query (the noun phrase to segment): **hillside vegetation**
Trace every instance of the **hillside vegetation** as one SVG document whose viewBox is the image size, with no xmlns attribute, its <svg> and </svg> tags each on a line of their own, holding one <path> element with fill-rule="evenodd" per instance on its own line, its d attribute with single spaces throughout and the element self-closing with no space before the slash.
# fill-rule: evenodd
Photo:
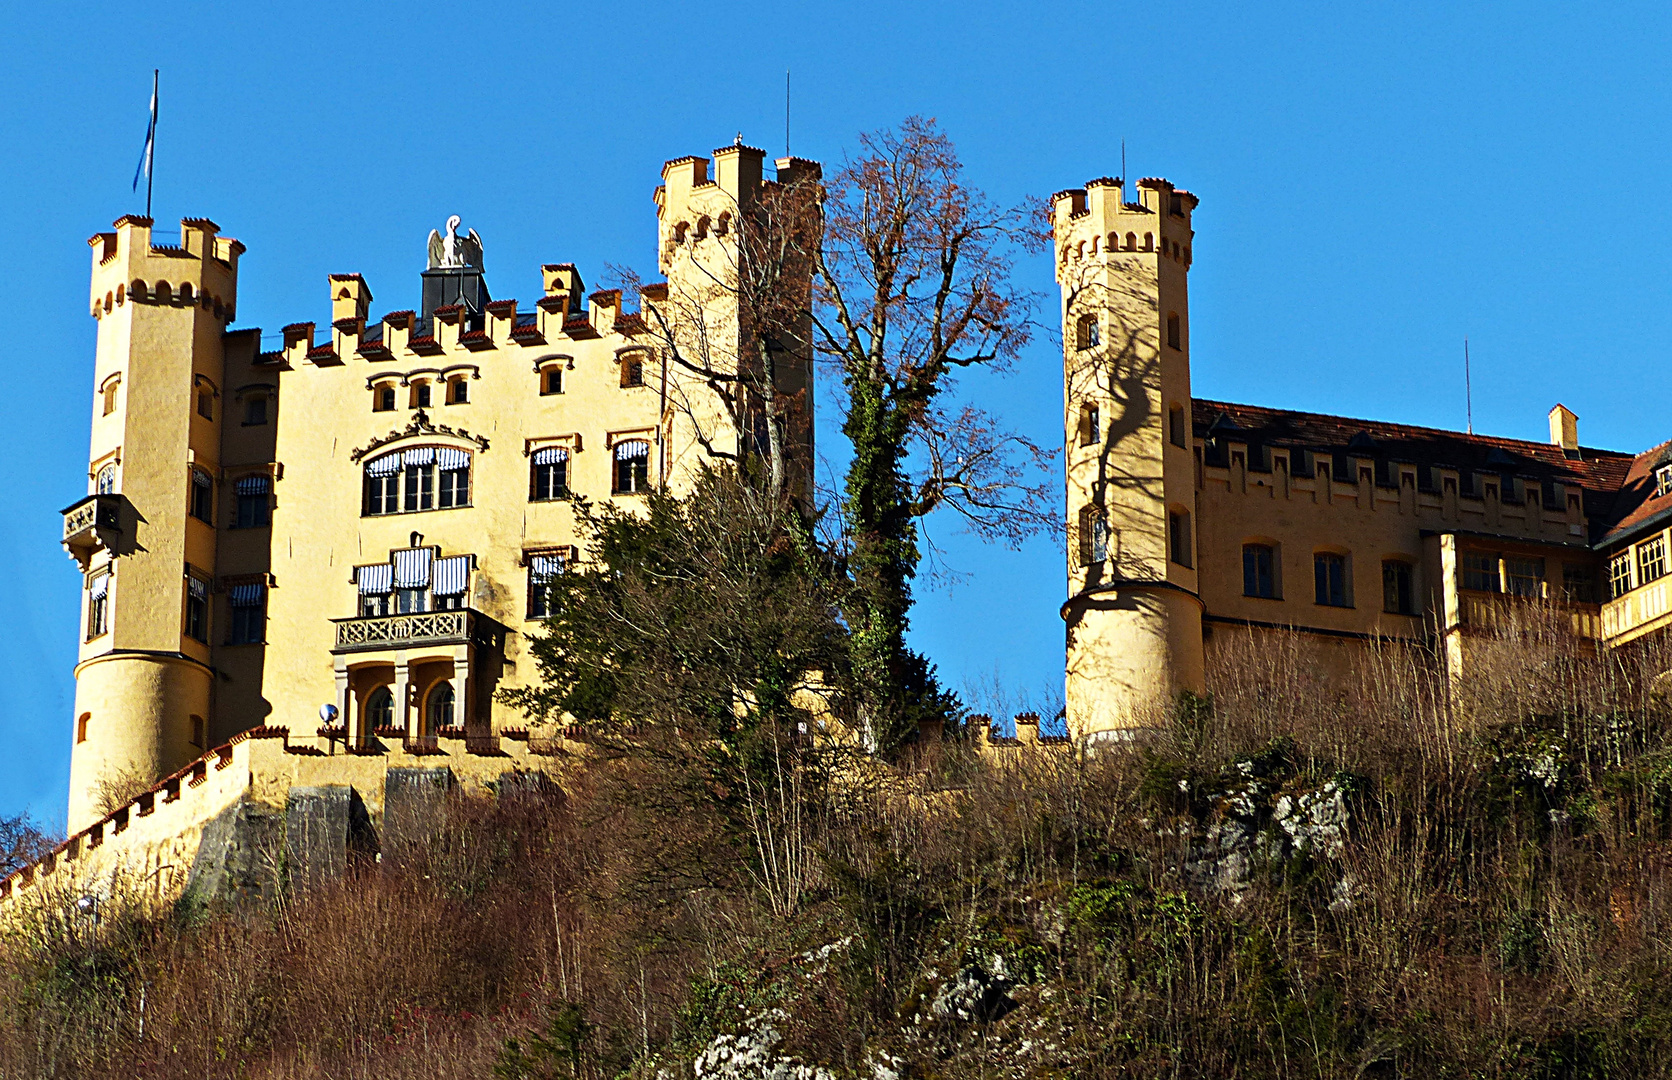
<svg viewBox="0 0 1672 1080">
<path fill-rule="evenodd" d="M 187 900 L 167 919 L 144 921 L 110 902 L 94 920 L 71 909 L 7 938 L 0 962 L 0 1077 L 662 1078 L 1197 1077 L 1638 1077 L 1672 1073 L 1667 867 L 1672 864 L 1672 751 L 1652 679 L 1669 661 L 1649 649 L 1590 656 L 1559 632 L 1559 614 L 1528 606 L 1523 624 L 1478 645 L 1469 683 L 1447 686 L 1420 650 L 1371 649 L 1348 684 L 1328 679 L 1305 638 L 1215 631 L 1210 699 L 1181 702 L 1172 726 L 1126 752 L 1006 749 L 985 755 L 957 728 L 884 759 L 820 726 L 820 716 L 851 716 L 839 591 L 796 531 L 718 482 L 685 503 L 654 498 L 644 519 L 594 514 L 593 568 L 570 576 L 562 604 L 586 620 L 556 620 L 543 653 L 550 694 L 521 704 L 591 714 L 592 754 L 552 784 L 524 781 L 455 796 L 430 834 L 353 875 L 265 908 L 211 912 Z M 613 621 L 608 641 L 584 631 L 595 618 Z"/>
</svg>

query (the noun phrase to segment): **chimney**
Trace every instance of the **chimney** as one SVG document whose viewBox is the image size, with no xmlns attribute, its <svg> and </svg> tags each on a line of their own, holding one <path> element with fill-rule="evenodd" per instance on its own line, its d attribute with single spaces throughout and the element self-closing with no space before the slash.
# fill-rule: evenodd
<svg viewBox="0 0 1672 1080">
<path fill-rule="evenodd" d="M 1561 447 L 1568 458 L 1576 458 L 1580 455 L 1577 433 L 1577 416 L 1563 405 L 1559 403 L 1550 410 L 1548 416 L 1551 443 Z"/>
</svg>

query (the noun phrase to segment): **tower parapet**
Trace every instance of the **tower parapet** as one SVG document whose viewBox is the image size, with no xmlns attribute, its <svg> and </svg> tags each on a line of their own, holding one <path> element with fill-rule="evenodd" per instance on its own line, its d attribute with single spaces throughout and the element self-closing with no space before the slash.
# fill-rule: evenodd
<svg viewBox="0 0 1672 1080">
<path fill-rule="evenodd" d="M 213 685 L 206 617 L 217 559 L 212 499 L 219 472 L 221 417 L 225 404 L 223 333 L 236 312 L 238 259 L 245 249 L 208 219 L 184 219 L 178 245 L 156 245 L 149 218 L 126 216 L 92 238 L 91 313 L 98 323 L 87 499 L 66 510 L 65 543 L 85 573 L 72 754 L 69 826 L 73 831 L 99 816 L 101 798 L 121 787 L 153 783 L 201 750 L 208 735 Z M 81 529 L 81 520 L 102 521 L 103 528 Z"/>
<path fill-rule="evenodd" d="M 1126 738 L 1162 722 L 1180 691 L 1202 690 L 1202 643 L 1195 532 L 1196 510 L 1190 407 L 1187 271 L 1191 263 L 1193 195 L 1157 178 L 1138 181 L 1135 201 L 1125 200 L 1122 180 L 1104 177 L 1052 197 L 1056 274 L 1062 295 L 1067 503 L 1070 519 L 1065 606 L 1068 722 L 1074 737 L 1089 741 Z"/>
</svg>

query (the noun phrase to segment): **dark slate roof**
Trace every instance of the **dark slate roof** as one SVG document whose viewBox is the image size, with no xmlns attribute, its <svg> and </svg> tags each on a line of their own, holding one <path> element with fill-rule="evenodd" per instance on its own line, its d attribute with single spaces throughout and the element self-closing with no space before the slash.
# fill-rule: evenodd
<svg viewBox="0 0 1672 1080">
<path fill-rule="evenodd" d="M 1642 500 L 1630 477 L 1642 470 L 1652 474 L 1652 467 L 1641 464 L 1665 448 L 1638 456 L 1583 446 L 1573 458 L 1557 445 L 1378 421 L 1197 399 L 1193 403 L 1193 426 L 1198 436 L 1272 447 L 1308 449 L 1317 454 L 1342 454 L 1401 463 L 1446 467 L 1464 471 L 1520 477 L 1546 484 L 1559 483 L 1584 490 L 1584 512 L 1594 523 L 1600 523 L 1610 539 Z M 1672 497 L 1654 501 L 1656 509 L 1672 509 Z M 1646 489 L 1652 492 L 1652 475 Z"/>
</svg>

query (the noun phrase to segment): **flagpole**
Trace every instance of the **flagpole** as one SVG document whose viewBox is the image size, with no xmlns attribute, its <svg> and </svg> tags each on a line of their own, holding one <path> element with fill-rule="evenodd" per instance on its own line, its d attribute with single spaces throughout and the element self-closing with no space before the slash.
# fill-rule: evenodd
<svg viewBox="0 0 1672 1080">
<path fill-rule="evenodd" d="M 152 218 L 152 190 L 154 174 L 154 147 L 155 113 L 157 98 L 159 69 L 154 69 L 152 130 L 147 173 L 147 195 L 146 218 Z"/>
</svg>

